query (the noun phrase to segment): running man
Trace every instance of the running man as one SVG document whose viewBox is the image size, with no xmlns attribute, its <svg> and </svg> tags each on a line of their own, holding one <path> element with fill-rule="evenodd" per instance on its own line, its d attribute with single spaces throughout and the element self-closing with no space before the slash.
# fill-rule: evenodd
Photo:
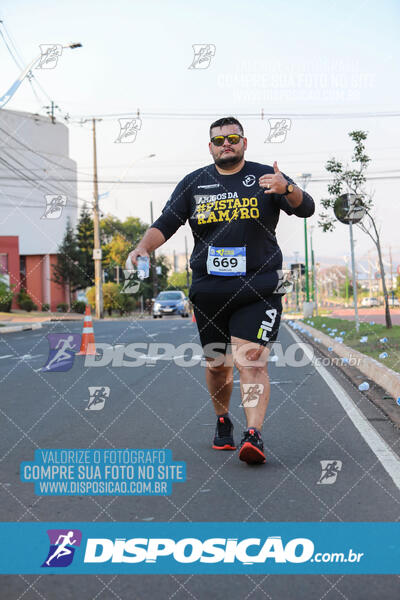
<svg viewBox="0 0 400 600">
<path fill-rule="evenodd" d="M 47 370 L 50 369 L 50 366 L 61 361 L 66 360 L 71 360 L 71 355 L 66 350 L 74 350 L 74 345 L 70 343 L 73 342 L 73 335 L 70 335 L 66 338 L 60 338 L 55 348 L 58 351 L 49 362 L 45 367 Z M 61 343 L 63 345 L 59 348 Z"/>
<path fill-rule="evenodd" d="M 59 558 L 66 555 L 71 554 L 71 550 L 65 546 L 69 545 L 73 545 L 77 541 L 72 539 L 73 535 L 73 531 L 69 531 L 68 534 L 64 535 L 61 534 L 58 538 L 56 542 L 57 548 L 53 554 L 46 562 L 47 565 L 50 566 L 50 562 L 55 558 Z M 59 541 L 62 540 L 62 542 Z"/>
<path fill-rule="evenodd" d="M 270 394 L 267 362 L 271 344 L 277 338 L 282 308 L 282 254 L 277 242 L 275 231 L 281 211 L 300 217 L 310 217 L 315 211 L 314 200 L 280 170 L 275 160 L 273 167 L 244 160 L 244 154 L 247 148 L 247 141 L 241 123 L 232 116 L 215 121 L 210 128 L 209 150 L 214 162 L 187 175 L 176 187 L 159 218 L 152 224 L 130 256 L 135 265 L 139 256 L 147 256 L 165 242 L 188 220 L 194 237 L 194 247 L 190 262 L 193 278 L 189 296 L 193 305 L 200 338 L 207 363 L 206 380 L 217 418 L 213 448 L 217 450 L 235 450 L 232 421 L 229 416 L 229 406 L 233 385 L 233 364 L 239 370 L 242 398 L 245 387 L 257 385 L 260 391 L 258 402 L 243 403 L 247 426 L 240 444 L 239 458 L 249 464 L 266 462 L 261 432 Z"/>
</svg>

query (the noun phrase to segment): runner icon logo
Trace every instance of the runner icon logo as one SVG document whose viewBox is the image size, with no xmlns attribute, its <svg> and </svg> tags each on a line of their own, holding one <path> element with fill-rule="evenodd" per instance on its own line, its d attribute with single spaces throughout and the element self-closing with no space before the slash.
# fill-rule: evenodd
<svg viewBox="0 0 400 600">
<path fill-rule="evenodd" d="M 241 406 L 248 408 L 257 406 L 260 397 L 263 392 L 264 388 L 264 384 L 252 383 L 243 383 L 243 398 Z"/>
<path fill-rule="evenodd" d="M 79 351 L 81 334 L 57 333 L 46 335 L 50 345 L 48 358 L 46 363 L 41 370 L 43 372 L 64 372 L 69 370 L 72 368 L 74 361 L 75 353 Z"/>
<path fill-rule="evenodd" d="M 265 341 L 269 341 L 269 336 L 267 335 L 271 332 L 276 319 L 277 311 L 276 309 L 266 309 L 266 314 L 270 321 L 263 320 L 257 334 L 257 338 Z"/>
<path fill-rule="evenodd" d="M 95 387 L 93 386 L 88 387 L 90 396 L 87 407 L 86 406 L 85 410 L 102 410 L 104 407 L 106 399 L 108 399 L 110 395 L 110 388 L 106 386 L 99 386 Z"/>
<path fill-rule="evenodd" d="M 67 197 L 64 195 L 45 195 L 46 207 L 45 211 L 41 217 L 41 219 L 57 219 L 61 216 L 63 209 L 66 205 L 67 201 Z"/>
<path fill-rule="evenodd" d="M 187 68 L 192 69 L 206 69 L 210 66 L 211 58 L 215 56 L 216 48 L 215 44 L 193 44 L 192 46 L 194 53 L 192 64 Z"/>
<path fill-rule="evenodd" d="M 60 44 L 41 44 L 39 46 L 41 54 L 40 59 L 35 69 L 52 69 L 56 67 L 58 62 L 59 57 L 62 55 L 63 46 Z"/>
<path fill-rule="evenodd" d="M 316 484 L 331 484 L 335 483 L 339 472 L 341 471 L 342 466 L 342 462 L 337 460 L 323 460 L 320 461 L 322 472 L 319 480 Z"/>
<path fill-rule="evenodd" d="M 50 546 L 47 557 L 41 567 L 51 567 L 56 568 L 69 566 L 73 560 L 76 547 L 80 546 L 82 538 L 82 532 L 79 530 L 57 529 L 50 530 L 46 530 L 50 541 Z"/>
<path fill-rule="evenodd" d="M 132 143 L 136 140 L 137 132 L 142 128 L 142 122 L 139 116 L 135 118 L 124 118 L 118 119 L 119 123 L 120 129 L 118 136 L 114 143 Z"/>
<path fill-rule="evenodd" d="M 123 288 L 120 293 L 133 294 L 138 291 L 140 286 L 140 282 L 138 278 L 138 272 L 134 270 L 129 270 L 125 269 L 123 270 L 125 279 Z"/>
</svg>

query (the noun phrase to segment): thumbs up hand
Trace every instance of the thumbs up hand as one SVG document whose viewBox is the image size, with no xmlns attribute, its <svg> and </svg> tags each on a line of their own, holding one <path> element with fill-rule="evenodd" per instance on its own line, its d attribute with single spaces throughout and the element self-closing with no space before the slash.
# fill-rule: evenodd
<svg viewBox="0 0 400 600">
<path fill-rule="evenodd" d="M 278 167 L 277 161 L 274 161 L 273 166 L 274 174 L 267 174 L 260 177 L 259 182 L 260 187 L 265 187 L 266 189 L 264 193 L 267 194 L 275 193 L 278 194 L 285 194 L 288 182 L 287 181 L 280 171 Z"/>
</svg>

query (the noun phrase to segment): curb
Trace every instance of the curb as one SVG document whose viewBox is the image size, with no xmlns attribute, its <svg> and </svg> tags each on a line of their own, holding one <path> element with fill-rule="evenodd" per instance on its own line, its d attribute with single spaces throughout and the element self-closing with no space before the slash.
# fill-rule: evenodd
<svg viewBox="0 0 400 600">
<path fill-rule="evenodd" d="M 0 334 L 7 333 L 18 332 L 28 330 L 32 330 L 41 329 L 43 325 L 39 322 L 40 323 L 34 323 L 23 325 L 16 326 L 2 327 L 0 329 Z"/>
<path fill-rule="evenodd" d="M 329 347 L 341 358 L 347 358 L 351 364 L 356 361 L 356 369 L 365 375 L 368 379 L 376 384 L 392 397 L 395 405 L 383 401 L 379 402 L 371 398 L 372 401 L 379 406 L 392 421 L 398 426 L 400 426 L 400 422 L 396 400 L 400 395 L 400 375 L 373 358 L 359 352 L 349 347 L 342 343 L 337 342 L 331 337 L 303 322 L 302 321 L 301 325 L 304 330 L 312 334 L 312 338 L 307 336 L 310 342 L 318 347 L 318 343 L 313 340 L 315 336 L 326 349 Z M 329 351 L 326 356 L 332 355 Z M 344 373 L 346 369 L 342 369 Z"/>
</svg>

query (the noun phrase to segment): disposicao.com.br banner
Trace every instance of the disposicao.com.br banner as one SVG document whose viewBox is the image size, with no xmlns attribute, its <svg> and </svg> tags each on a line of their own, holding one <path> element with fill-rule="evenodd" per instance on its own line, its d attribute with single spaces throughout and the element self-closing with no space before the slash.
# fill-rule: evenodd
<svg viewBox="0 0 400 600">
<path fill-rule="evenodd" d="M 3 541 L 0 550 L 0 574 L 140 574 L 184 573 L 197 574 L 250 573 L 301 574 L 395 574 L 399 572 L 400 558 L 400 523 L 268 523 L 264 522 L 226 523 L 199 522 L 195 523 L 114 523 L 98 522 L 4 523 L 0 523 L 0 534 Z"/>
</svg>

